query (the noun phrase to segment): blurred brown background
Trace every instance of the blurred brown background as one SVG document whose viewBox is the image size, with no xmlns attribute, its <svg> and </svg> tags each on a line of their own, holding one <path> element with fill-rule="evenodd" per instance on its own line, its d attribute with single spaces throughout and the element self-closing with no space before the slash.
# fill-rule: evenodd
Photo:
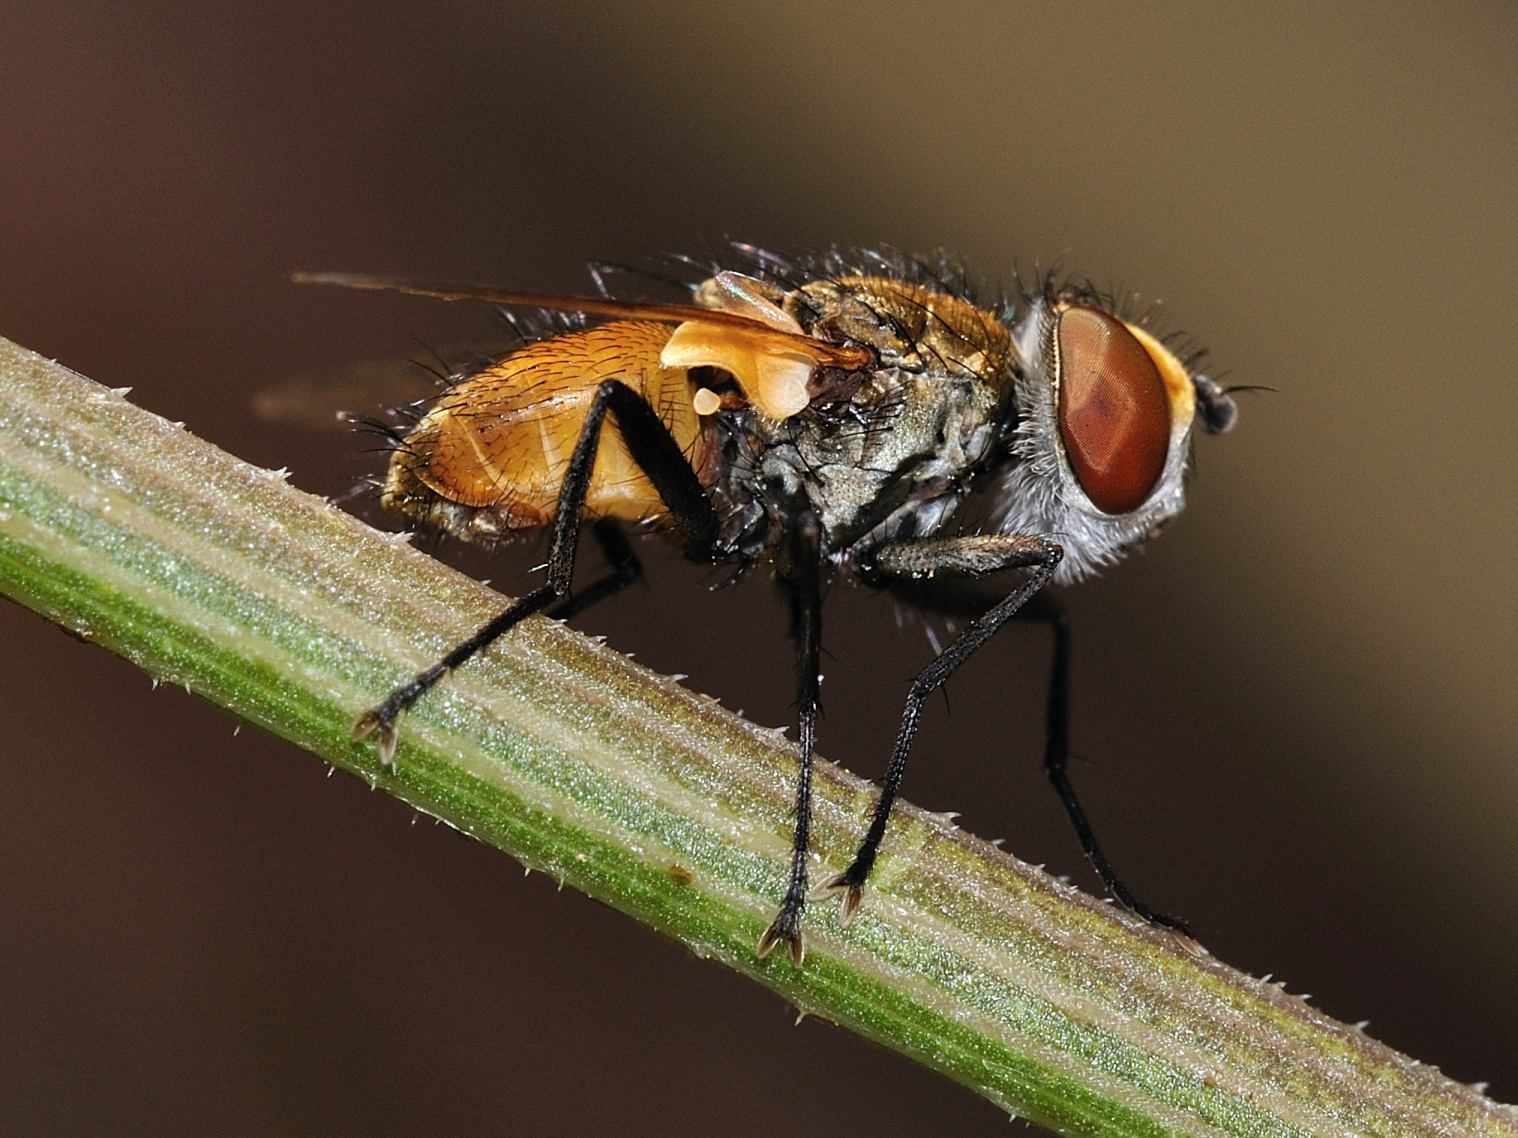
<svg viewBox="0 0 1518 1138">
<path fill-rule="evenodd" d="M 726 234 L 787 249 L 856 242 L 955 250 L 993 281 L 1038 257 L 1166 299 L 1171 322 L 1203 337 L 1232 382 L 1275 385 L 1279 393 L 1244 397 L 1236 435 L 1202 440 L 1190 511 L 1143 556 L 1074 591 L 1077 776 L 1113 858 L 1139 894 L 1191 920 L 1208 947 L 1456 1076 L 1518 1100 L 1518 712 L 1514 706 L 1518 365 L 1514 304 L 1518 16 L 1503 2 L 1366 9 L 914 4 L 417 5 L 345 6 L 8 5 L 0 15 L 0 333 L 64 362 L 313 491 L 341 495 L 378 462 L 360 437 L 269 425 L 250 414 L 255 391 L 293 375 L 494 335 L 488 311 L 290 286 L 294 267 L 432 273 L 546 290 L 584 290 L 583 262 L 695 248 Z M 6 726 L 0 737 L 0 1107 L 8 1133 L 499 1134 L 1006 1134 L 1005 1118 L 971 1094 L 782 1005 L 781 1001 L 449 831 L 412 822 L 401 806 L 184 696 L 0 603 Z M 1037 767 L 1045 641 L 1019 629 L 976 661 L 929 712 L 907 794 L 1090 886 L 1092 878 Z M 711 596 L 705 574 L 648 547 L 649 583 L 580 623 L 771 725 L 790 718 L 789 656 L 777 603 L 762 583 Z M 826 753 L 877 776 L 906 683 L 928 651 L 880 599 L 838 589 L 829 608 Z M 537 549 L 467 565 L 517 589 Z"/>
</svg>

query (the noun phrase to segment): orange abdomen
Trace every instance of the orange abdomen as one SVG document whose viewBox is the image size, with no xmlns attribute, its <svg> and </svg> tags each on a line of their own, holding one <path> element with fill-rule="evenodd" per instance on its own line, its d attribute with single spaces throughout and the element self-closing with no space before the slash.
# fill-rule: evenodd
<svg viewBox="0 0 1518 1138">
<path fill-rule="evenodd" d="M 465 506 L 490 508 L 503 529 L 524 529 L 544 525 L 554 517 L 560 487 L 596 388 L 604 380 L 617 379 L 640 394 L 658 414 L 698 474 L 703 466 L 700 420 L 693 406 L 688 370 L 660 366 L 660 354 L 674 329 L 663 323 L 616 321 L 534 342 L 498 360 L 447 391 L 409 434 L 391 460 L 390 489 L 419 482 L 443 499 Z M 586 503 L 586 517 L 610 516 L 633 520 L 662 516 L 667 512 L 654 487 L 628 453 L 613 416 L 605 419 Z"/>
</svg>

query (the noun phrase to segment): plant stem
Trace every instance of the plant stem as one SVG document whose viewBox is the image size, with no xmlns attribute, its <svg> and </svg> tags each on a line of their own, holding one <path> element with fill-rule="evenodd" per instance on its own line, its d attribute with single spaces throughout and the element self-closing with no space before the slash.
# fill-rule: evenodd
<svg viewBox="0 0 1518 1138">
<path fill-rule="evenodd" d="M 805 1011 L 847 1026 L 947 1074 L 1013 1113 L 1066 1132 L 1090 1135 L 1518 1135 L 1516 1113 L 1322 1015 L 1276 986 L 1231 971 L 1191 942 L 1113 910 L 911 805 L 901 806 L 857 920 L 841 929 L 830 904 L 812 905 L 805 967 L 753 951 L 783 892 L 795 761 L 793 745 L 558 624 L 534 617 L 407 714 L 393 768 L 348 736 L 353 717 L 501 608 L 499 595 L 287 484 L 282 474 L 253 468 L 66 369 L 0 339 L 0 591 L 72 630 L 483 840 L 763 983 Z M 823 866 L 841 868 L 866 824 L 873 794 L 865 782 L 822 762 L 816 774 L 814 840 Z"/>
</svg>

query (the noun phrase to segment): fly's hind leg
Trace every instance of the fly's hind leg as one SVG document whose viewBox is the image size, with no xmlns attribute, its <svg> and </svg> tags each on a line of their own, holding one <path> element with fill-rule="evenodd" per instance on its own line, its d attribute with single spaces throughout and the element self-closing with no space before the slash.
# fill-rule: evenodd
<svg viewBox="0 0 1518 1138">
<path fill-rule="evenodd" d="M 584 611 L 639 580 L 643 573 L 642 564 L 618 523 L 610 518 L 602 518 L 591 529 L 600 546 L 608 567 L 606 574 L 588 586 L 575 591 L 567 598 L 549 610 L 547 614 L 552 619 L 565 620 Z"/>
<path fill-rule="evenodd" d="M 923 539 L 884 545 L 863 556 L 860 568 L 866 580 L 885 588 L 897 583 L 927 582 L 942 577 L 973 578 L 996 572 L 1017 569 L 1027 572 L 1015 588 L 973 621 L 914 679 L 906 699 L 901 723 L 882 789 L 867 832 L 849 868 L 818 887 L 815 897 L 844 893 L 840 918 L 847 923 L 857 909 L 865 883 L 875 863 L 901 783 L 924 701 L 984 644 L 1051 578 L 1063 555 L 1062 547 L 1039 536 L 1008 534 L 991 534 L 939 539 Z"/>
<path fill-rule="evenodd" d="M 359 717 L 352 730 L 354 738 L 376 735 L 384 762 L 392 761 L 396 743 L 396 719 L 449 672 L 471 658 L 525 618 L 543 610 L 570 593 L 581 522 L 603 425 L 608 411 L 614 418 L 631 457 L 648 476 L 684 534 L 693 557 L 709 554 L 717 531 L 716 515 L 696 475 L 663 421 L 637 392 L 616 379 L 601 382 L 587 412 L 561 486 L 551 536 L 546 583 L 517 600 L 438 661 L 390 693 L 386 699 Z"/>
</svg>

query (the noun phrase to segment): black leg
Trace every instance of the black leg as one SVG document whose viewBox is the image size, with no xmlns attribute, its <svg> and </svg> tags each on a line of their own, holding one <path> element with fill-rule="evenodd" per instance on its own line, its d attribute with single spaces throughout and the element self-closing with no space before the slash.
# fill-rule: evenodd
<svg viewBox="0 0 1518 1138">
<path fill-rule="evenodd" d="M 570 593 L 580 525 L 605 415 L 610 411 L 635 462 L 644 470 L 685 534 L 692 556 L 709 554 L 718 528 L 715 513 L 690 465 L 657 413 L 633 390 L 617 380 L 605 380 L 599 385 L 585 417 L 561 487 L 552 531 L 546 584 L 521 598 L 434 664 L 400 687 L 355 722 L 352 732 L 354 739 L 376 734 L 383 761 L 391 762 L 396 744 L 395 720 L 452 669 L 458 667 L 518 623 Z"/>
<path fill-rule="evenodd" d="M 547 615 L 554 619 L 564 620 L 582 612 L 640 579 L 643 571 L 641 563 L 618 523 L 606 517 L 596 522 L 592 530 L 598 541 L 608 565 L 608 573 L 590 585 L 575 591 L 566 599 L 548 611 Z"/>
<path fill-rule="evenodd" d="M 848 869 L 819 887 L 816 896 L 845 892 L 840 916 L 846 923 L 860 904 L 862 889 L 876 859 L 901 782 L 923 702 L 1004 625 L 1051 578 L 1064 552 L 1060 546 L 1038 536 L 997 534 L 906 542 L 873 550 L 862 570 L 873 583 L 887 584 L 891 579 L 926 580 L 938 575 L 977 576 L 1002 570 L 1023 569 L 1029 571 L 1018 586 L 965 628 L 915 680 L 908 693 L 897 738 L 879 800 L 866 835 Z"/>
<path fill-rule="evenodd" d="M 795 823 L 792 856 L 787 889 L 779 914 L 758 942 L 757 955 L 763 959 L 783 940 L 796 967 L 802 965 L 805 948 L 800 926 L 807 895 L 807 864 L 810 836 L 811 778 L 820 696 L 822 578 L 820 526 L 815 515 L 808 512 L 801 516 L 778 568 L 779 579 L 790 598 L 792 635 L 797 646 L 799 770 L 795 802 Z"/>
<path fill-rule="evenodd" d="M 1104 885 L 1119 903 L 1151 923 L 1190 933 L 1183 923 L 1144 904 L 1117 877 L 1100 846 L 1070 779 L 1068 765 L 1070 626 L 1064 605 L 1052 596 L 1041 594 L 1018 614 L 1018 618 L 1048 624 L 1054 634 L 1046 715 L 1045 772 L 1060 798 L 1085 853 Z"/>
</svg>

